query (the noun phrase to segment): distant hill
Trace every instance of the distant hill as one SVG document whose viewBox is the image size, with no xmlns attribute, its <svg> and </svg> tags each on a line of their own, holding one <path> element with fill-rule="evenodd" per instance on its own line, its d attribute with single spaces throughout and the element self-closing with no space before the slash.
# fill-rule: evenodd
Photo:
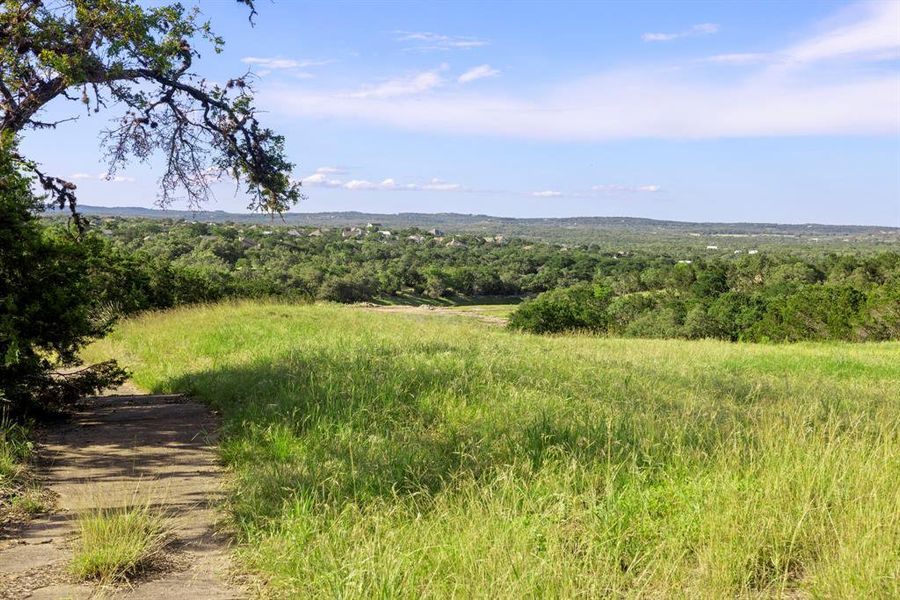
<svg viewBox="0 0 900 600">
<path fill-rule="evenodd" d="M 411 213 L 385 214 L 353 212 L 287 213 L 282 219 L 260 214 L 232 213 L 221 211 L 198 211 L 166 210 L 137 207 L 99 207 L 79 205 L 82 214 L 101 217 L 130 217 L 208 222 L 225 222 L 324 227 L 343 227 L 378 223 L 385 228 L 437 228 L 452 233 L 500 234 L 558 242 L 587 243 L 616 239 L 626 242 L 651 239 L 661 241 L 674 238 L 750 236 L 784 242 L 833 242 L 837 241 L 870 242 L 879 245 L 900 243 L 900 228 L 875 226 L 806 224 L 742 223 L 699 223 L 623 217 L 516 218 L 450 213 Z"/>
</svg>

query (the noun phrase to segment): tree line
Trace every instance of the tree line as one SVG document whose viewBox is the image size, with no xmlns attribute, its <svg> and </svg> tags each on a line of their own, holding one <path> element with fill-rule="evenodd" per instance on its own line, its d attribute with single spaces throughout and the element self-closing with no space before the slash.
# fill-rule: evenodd
<svg viewBox="0 0 900 600">
<path fill-rule="evenodd" d="M 416 228 L 387 232 L 379 228 L 327 229 L 116 218 L 98 221 L 90 236 L 97 255 L 96 298 L 109 312 L 122 313 L 230 298 L 273 297 L 344 302 L 395 300 L 505 296 L 530 298 L 513 315 L 512 326 L 535 332 L 588 330 L 624 336 L 702 338 L 757 341 L 840 340 L 864 341 L 900 338 L 900 253 L 795 255 L 788 249 L 751 254 L 710 252 L 686 254 L 683 248 L 613 253 L 598 246 L 569 247 L 514 238 L 436 235 Z"/>
</svg>

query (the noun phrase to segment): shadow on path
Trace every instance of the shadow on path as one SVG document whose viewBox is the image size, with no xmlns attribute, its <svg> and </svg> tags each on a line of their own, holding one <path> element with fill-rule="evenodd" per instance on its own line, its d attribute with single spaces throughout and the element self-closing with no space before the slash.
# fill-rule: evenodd
<svg viewBox="0 0 900 600">
<path fill-rule="evenodd" d="M 215 451 L 216 420 L 206 407 L 177 395 L 121 395 L 88 398 L 69 420 L 49 428 L 40 445 L 40 472 L 48 487 L 59 498 L 54 512 L 12 531 L 0 542 L 0 598 L 89 598 L 102 592 L 104 597 L 217 599 L 244 597 L 242 589 L 229 581 L 228 538 L 217 531 L 217 511 L 222 492 L 222 473 Z M 175 534 L 171 548 L 174 555 L 167 569 L 147 576 L 128 588 L 99 590 L 90 584 L 72 582 L 66 571 L 76 536 L 75 519 L 82 511 L 119 508 L 137 503 L 158 507 L 168 518 Z"/>
</svg>

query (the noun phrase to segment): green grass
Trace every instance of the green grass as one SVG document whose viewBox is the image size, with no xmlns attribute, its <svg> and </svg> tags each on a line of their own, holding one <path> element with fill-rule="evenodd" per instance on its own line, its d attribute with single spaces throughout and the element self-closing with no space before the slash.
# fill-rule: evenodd
<svg viewBox="0 0 900 600">
<path fill-rule="evenodd" d="M 89 350 L 90 358 L 117 356 L 133 371 L 136 383 L 157 392 L 190 392 L 222 412 L 224 423 L 223 457 L 234 472 L 229 510 L 239 536 L 242 564 L 267 580 L 267 592 L 286 597 L 501 597 L 682 597 L 686 598 L 765 597 L 874 598 L 900 597 L 900 397 L 900 344 L 805 344 L 773 346 L 701 341 L 620 340 L 586 336 L 540 337 L 515 333 L 471 319 L 448 319 L 415 314 L 386 314 L 347 307 L 239 303 L 150 314 L 122 324 L 112 336 Z"/>
<path fill-rule="evenodd" d="M 162 555 L 167 536 L 167 530 L 163 516 L 153 509 L 149 503 L 134 503 L 123 508 L 94 510 L 79 516 L 77 524 L 79 536 L 70 566 L 70 570 L 76 578 L 83 580 L 96 580 L 106 584 L 124 581 L 155 565 Z"/>
<path fill-rule="evenodd" d="M 0 493 L 11 492 L 15 483 L 20 477 L 25 468 L 25 464 L 31 453 L 32 449 L 28 428 L 22 425 L 13 422 L 4 415 L 0 415 Z"/>
<path fill-rule="evenodd" d="M 29 468 L 29 463 L 33 450 L 30 427 L 15 422 L 0 414 L 0 527 L 8 520 L 17 520 L 43 511 L 45 508 L 40 487 L 33 481 L 33 476 Z"/>
</svg>

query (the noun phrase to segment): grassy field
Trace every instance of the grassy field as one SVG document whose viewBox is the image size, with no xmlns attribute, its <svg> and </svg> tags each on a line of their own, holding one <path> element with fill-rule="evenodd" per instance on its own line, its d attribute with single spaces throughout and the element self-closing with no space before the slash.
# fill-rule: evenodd
<svg viewBox="0 0 900 600">
<path fill-rule="evenodd" d="M 770 346 L 706 342 L 604 339 L 585 336 L 541 337 L 513 333 L 472 318 L 380 313 L 349 307 L 241 303 L 150 314 L 122 324 L 111 337 L 88 349 L 89 360 L 113 355 L 133 370 L 136 384 L 157 392 L 189 392 L 221 411 L 224 423 L 223 457 L 234 473 L 229 508 L 239 539 L 242 564 L 266 579 L 271 594 L 298 597 L 696 597 L 900 598 L 900 344 L 810 344 Z"/>
</svg>

